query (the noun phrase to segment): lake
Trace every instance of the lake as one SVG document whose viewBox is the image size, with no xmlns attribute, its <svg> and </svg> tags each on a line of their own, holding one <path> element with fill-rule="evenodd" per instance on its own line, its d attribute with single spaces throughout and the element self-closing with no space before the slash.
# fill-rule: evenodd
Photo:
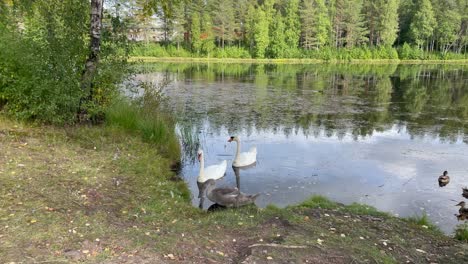
<svg viewBox="0 0 468 264">
<path fill-rule="evenodd" d="M 468 185 L 468 65 L 415 65 L 323 64 L 301 65 L 170 63 L 140 64 L 142 74 L 138 77 L 148 81 L 169 83 L 164 91 L 177 118 L 177 127 L 184 153 L 181 175 L 187 182 L 193 193 L 193 204 L 198 205 L 196 178 L 200 168 L 195 154 L 199 147 L 205 151 L 205 166 L 228 160 L 228 172 L 218 185 L 235 186 L 239 183 L 242 193 L 262 193 L 255 203 L 261 208 L 271 203 L 281 207 L 299 203 L 313 195 L 321 195 L 345 204 L 356 202 L 371 205 L 380 210 L 402 217 L 426 215 L 446 233 L 451 233 L 456 223 L 457 203 L 465 199 L 461 195 L 463 187 Z M 258 153 L 256 167 L 239 171 L 238 179 L 231 167 L 236 145 L 227 141 L 230 135 L 240 135 L 243 151 L 256 145 Z M 452 181 L 445 187 L 439 187 L 437 179 L 445 169 L 449 172 Z"/>
</svg>

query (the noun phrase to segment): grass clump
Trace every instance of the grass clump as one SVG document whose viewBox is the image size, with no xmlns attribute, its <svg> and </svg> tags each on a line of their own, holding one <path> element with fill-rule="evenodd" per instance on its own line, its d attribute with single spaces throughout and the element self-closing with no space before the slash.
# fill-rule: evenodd
<svg viewBox="0 0 468 264">
<path fill-rule="evenodd" d="M 180 160 L 180 146 L 175 131 L 175 122 L 165 114 L 156 110 L 149 108 L 149 106 L 139 106 L 138 104 L 127 99 L 120 98 L 113 103 L 106 111 L 106 125 L 119 127 L 129 131 L 138 133 L 142 138 L 146 142 L 154 144 L 162 154 L 166 155 L 169 159 L 176 160 Z"/>
<path fill-rule="evenodd" d="M 391 216 L 387 213 L 379 211 L 375 208 L 371 206 L 367 205 L 364 205 L 356 203 L 352 203 L 351 205 L 347 205 L 345 208 L 346 211 L 351 213 L 363 215 L 368 215 L 384 217 L 388 217 Z"/>
<path fill-rule="evenodd" d="M 465 224 L 458 225 L 455 230 L 455 238 L 460 241 L 467 243 L 468 243 L 468 225 L 467 223 L 463 223 Z"/>
<path fill-rule="evenodd" d="M 406 222 L 411 223 L 411 224 L 421 226 L 435 232 L 442 233 L 439 228 L 430 221 L 426 213 L 422 213 L 424 214 L 421 216 L 417 216 L 405 218 Z"/>
<path fill-rule="evenodd" d="M 298 205 L 299 207 L 310 208 L 316 208 L 329 209 L 333 209 L 338 208 L 338 204 L 335 203 L 323 196 L 317 195 L 315 196 L 313 196 L 305 201 Z"/>
</svg>

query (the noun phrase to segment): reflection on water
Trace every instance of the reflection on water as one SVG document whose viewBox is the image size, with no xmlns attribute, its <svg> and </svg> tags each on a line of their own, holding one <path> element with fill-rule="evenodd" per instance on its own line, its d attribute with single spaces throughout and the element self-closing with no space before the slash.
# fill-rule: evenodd
<svg viewBox="0 0 468 264">
<path fill-rule="evenodd" d="M 231 134 L 241 135 L 246 149 L 256 144 L 258 151 L 256 167 L 241 172 L 243 192 L 252 193 L 263 192 L 256 205 L 264 206 L 270 203 L 282 206 L 301 202 L 311 195 L 320 194 L 345 203 L 359 202 L 372 205 L 381 210 L 404 216 L 422 215 L 425 211 L 445 232 L 450 232 L 458 220 L 453 215 L 458 211 L 453 202 L 459 199 L 461 189 L 468 183 L 468 65 L 330 65 L 326 64 L 310 65 L 190 64 L 169 64 L 159 63 L 141 65 L 142 79 L 151 80 L 170 79 L 171 83 L 165 90 L 179 119 L 178 127 L 185 152 L 183 175 L 196 194 L 197 163 L 192 163 L 198 144 L 205 150 L 207 162 L 212 164 L 227 158 L 232 163 L 235 146 L 226 144 L 226 138 Z M 440 189 L 436 180 L 444 169 L 450 171 L 451 181 L 446 187 Z M 235 172 L 229 171 L 222 182 L 230 186 L 241 185 Z"/>
</svg>

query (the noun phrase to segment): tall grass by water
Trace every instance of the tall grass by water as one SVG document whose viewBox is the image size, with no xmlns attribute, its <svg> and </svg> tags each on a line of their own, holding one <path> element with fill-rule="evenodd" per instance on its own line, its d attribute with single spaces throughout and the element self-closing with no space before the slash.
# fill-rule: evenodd
<svg viewBox="0 0 468 264">
<path fill-rule="evenodd" d="M 463 223 L 465 224 L 458 225 L 455 230 L 455 238 L 460 241 L 468 243 L 468 223 Z"/>
<path fill-rule="evenodd" d="M 154 109 L 147 105 L 138 105 L 137 103 L 124 98 L 120 98 L 113 103 L 106 111 L 106 121 L 108 125 L 122 128 L 128 131 L 138 133 L 144 141 L 154 144 L 159 150 L 169 158 L 173 160 L 180 160 L 180 149 L 178 140 L 175 131 L 175 122 L 171 117 L 158 109 Z"/>
</svg>

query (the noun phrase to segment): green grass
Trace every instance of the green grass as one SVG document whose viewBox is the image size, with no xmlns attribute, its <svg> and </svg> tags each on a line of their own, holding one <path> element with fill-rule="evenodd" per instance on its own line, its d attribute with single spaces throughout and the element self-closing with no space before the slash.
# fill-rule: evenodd
<svg viewBox="0 0 468 264">
<path fill-rule="evenodd" d="M 338 207 L 338 205 L 325 197 L 317 195 L 310 198 L 299 204 L 299 207 L 310 208 L 333 209 L 334 209 Z"/>
<path fill-rule="evenodd" d="M 455 230 L 455 238 L 460 241 L 467 243 L 468 243 L 468 225 L 467 223 L 463 223 L 465 224 L 458 225 Z"/>
<path fill-rule="evenodd" d="M 387 213 L 379 211 L 375 208 L 371 206 L 367 205 L 364 205 L 356 203 L 352 203 L 351 205 L 345 206 L 345 211 L 348 212 L 355 214 L 368 215 L 382 217 L 389 217 L 391 216 Z"/>
<path fill-rule="evenodd" d="M 426 213 L 424 213 L 420 216 L 417 216 L 405 218 L 405 221 L 414 225 L 420 226 L 424 228 L 426 228 L 435 232 L 442 233 L 438 227 L 430 221 Z"/>
<path fill-rule="evenodd" d="M 157 110 L 159 108 L 151 108 L 151 106 L 139 106 L 135 103 L 124 99 L 117 99 L 106 111 L 106 124 L 110 126 L 114 126 L 122 128 L 127 131 L 138 133 L 144 141 L 154 144 L 162 154 L 173 160 L 180 160 L 180 146 L 174 129 L 175 125 L 173 120 L 168 116 Z"/>
</svg>

